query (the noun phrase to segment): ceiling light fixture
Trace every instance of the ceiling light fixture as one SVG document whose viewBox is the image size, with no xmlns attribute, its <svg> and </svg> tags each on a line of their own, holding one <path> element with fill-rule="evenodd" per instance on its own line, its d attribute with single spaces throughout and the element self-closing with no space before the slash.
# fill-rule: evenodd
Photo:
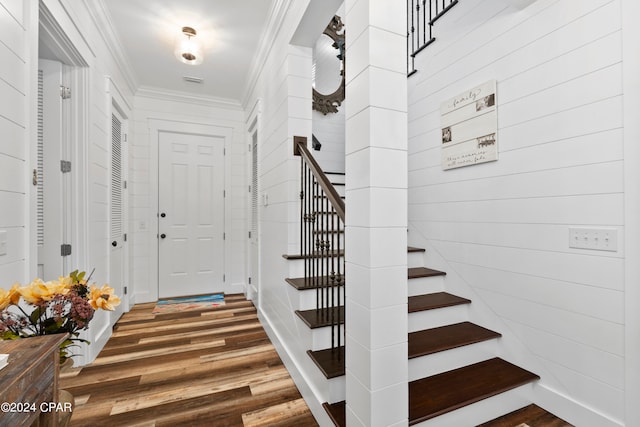
<svg viewBox="0 0 640 427">
<path fill-rule="evenodd" d="M 203 59 L 203 55 L 199 46 L 194 39 L 197 33 L 195 29 L 191 27 L 186 26 L 182 28 L 182 34 L 175 52 L 177 58 L 182 62 L 186 64 L 195 65 L 202 63 Z"/>
</svg>

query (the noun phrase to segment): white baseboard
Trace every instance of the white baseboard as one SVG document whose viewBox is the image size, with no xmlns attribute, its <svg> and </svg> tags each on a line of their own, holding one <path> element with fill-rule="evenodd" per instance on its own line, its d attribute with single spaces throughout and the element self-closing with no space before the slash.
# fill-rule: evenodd
<svg viewBox="0 0 640 427">
<path fill-rule="evenodd" d="M 576 426 L 583 427 L 625 427 L 623 421 L 613 419 L 590 408 L 558 392 L 543 385 L 537 384 L 535 388 L 535 394 L 534 403 L 557 416 Z"/>
<path fill-rule="evenodd" d="M 276 331 L 272 328 L 271 323 L 266 315 L 260 310 L 258 310 L 258 317 L 268 336 L 287 369 L 316 420 L 321 427 L 333 427 L 335 426 L 322 406 L 322 402 L 318 399 L 318 395 L 314 393 L 304 375 L 290 355 L 289 350 L 285 344 L 280 338 Z"/>
</svg>

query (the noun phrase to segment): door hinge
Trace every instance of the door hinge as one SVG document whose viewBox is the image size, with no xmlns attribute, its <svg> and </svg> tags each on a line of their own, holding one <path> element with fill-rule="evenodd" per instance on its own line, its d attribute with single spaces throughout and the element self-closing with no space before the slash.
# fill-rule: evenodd
<svg viewBox="0 0 640 427">
<path fill-rule="evenodd" d="M 227 281 L 226 280 L 226 274 L 223 274 L 223 282 Z"/>
<path fill-rule="evenodd" d="M 226 240 L 226 234 L 227 233 L 223 232 L 223 240 Z"/>
<path fill-rule="evenodd" d="M 223 148 L 223 155 L 226 155 L 226 148 Z"/>
<path fill-rule="evenodd" d="M 226 190 L 223 190 L 223 198 L 226 198 Z"/>
<path fill-rule="evenodd" d="M 124 286 L 123 290 L 123 294 L 126 295 L 127 295 L 128 291 L 128 287 L 126 286 Z"/>
<path fill-rule="evenodd" d="M 62 244 L 61 247 L 61 256 L 67 256 L 71 255 L 72 251 L 72 247 L 71 244 Z"/>
<path fill-rule="evenodd" d="M 60 165 L 61 163 L 61 172 L 63 173 L 67 173 L 71 172 L 71 161 L 61 160 Z"/>
<path fill-rule="evenodd" d="M 252 235 L 251 231 L 249 231 L 248 234 L 248 238 L 251 239 Z"/>
<path fill-rule="evenodd" d="M 251 185 L 249 185 L 248 188 L 248 192 L 251 193 Z"/>
<path fill-rule="evenodd" d="M 127 189 L 127 181 L 125 181 L 127 180 L 123 181 L 123 189 Z"/>
<path fill-rule="evenodd" d="M 60 89 L 60 95 L 63 100 L 72 98 L 71 97 L 71 89 L 68 87 L 62 86 L 61 84 Z"/>
<path fill-rule="evenodd" d="M 123 134 L 123 142 L 127 142 L 128 134 L 124 133 L 126 134 Z"/>
<path fill-rule="evenodd" d="M 126 232 L 123 236 L 124 243 L 125 242 L 127 242 L 127 236 Z"/>
<path fill-rule="evenodd" d="M 252 284 L 252 280 L 250 276 L 248 279 L 248 284 Z"/>
</svg>

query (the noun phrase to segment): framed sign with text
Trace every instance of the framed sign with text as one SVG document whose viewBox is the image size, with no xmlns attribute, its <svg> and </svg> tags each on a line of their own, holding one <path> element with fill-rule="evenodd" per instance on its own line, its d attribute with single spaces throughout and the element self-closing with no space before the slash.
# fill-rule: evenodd
<svg viewBox="0 0 640 427">
<path fill-rule="evenodd" d="M 440 108 L 441 116 L 442 144 L 442 158 L 441 162 L 443 170 L 451 169 L 498 160 L 496 89 L 496 81 L 492 80 L 465 92 L 442 103 Z"/>
</svg>

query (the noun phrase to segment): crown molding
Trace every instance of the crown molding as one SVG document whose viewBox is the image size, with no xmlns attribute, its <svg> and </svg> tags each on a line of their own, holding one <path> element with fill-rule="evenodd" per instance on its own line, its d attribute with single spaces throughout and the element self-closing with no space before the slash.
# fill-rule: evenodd
<svg viewBox="0 0 640 427">
<path fill-rule="evenodd" d="M 277 36 L 284 23 L 285 16 L 294 0 L 274 0 L 269 15 L 267 22 L 260 37 L 260 42 L 253 59 L 245 88 L 241 100 L 241 105 L 246 107 L 250 100 L 249 97 L 257 84 L 260 73 L 269 54 L 274 45 Z"/>
<path fill-rule="evenodd" d="M 232 99 L 199 95 L 186 92 L 168 90 L 163 88 L 147 86 L 141 86 L 135 93 L 135 97 L 142 97 L 159 100 L 163 100 L 177 102 L 181 102 L 211 107 L 237 110 L 242 111 L 243 109 L 239 101 Z"/>
<path fill-rule="evenodd" d="M 106 7 L 103 0 L 82 0 L 89 13 L 97 29 L 99 34 L 121 72 L 127 86 L 132 94 L 135 94 L 138 87 L 138 80 L 137 76 L 129 64 L 131 63 L 126 56 L 124 47 L 114 28 L 111 16 Z"/>
</svg>

